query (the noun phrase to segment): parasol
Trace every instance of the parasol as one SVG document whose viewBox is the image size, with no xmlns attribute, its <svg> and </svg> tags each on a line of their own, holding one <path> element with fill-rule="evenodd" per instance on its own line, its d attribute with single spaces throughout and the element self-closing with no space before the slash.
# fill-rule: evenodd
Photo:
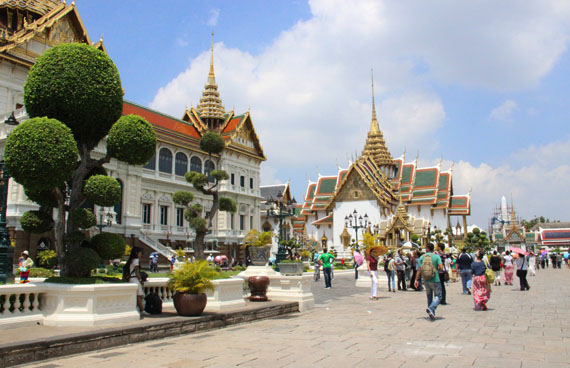
<svg viewBox="0 0 570 368">
<path fill-rule="evenodd" d="M 362 265 L 364 260 L 362 254 L 359 252 L 355 251 L 353 254 L 355 263 L 359 266 Z"/>
<path fill-rule="evenodd" d="M 522 249 L 517 247 L 512 247 L 513 246 L 509 247 L 509 249 L 510 251 L 518 254 L 528 255 L 528 253 Z"/>
</svg>

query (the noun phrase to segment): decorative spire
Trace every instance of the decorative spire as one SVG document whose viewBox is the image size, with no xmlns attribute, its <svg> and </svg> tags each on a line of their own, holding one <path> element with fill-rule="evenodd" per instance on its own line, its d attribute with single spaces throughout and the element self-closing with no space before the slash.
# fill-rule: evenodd
<svg viewBox="0 0 570 368">
<path fill-rule="evenodd" d="M 214 34 L 212 31 L 212 39 L 211 54 L 210 67 L 208 77 L 200 102 L 196 108 L 203 120 L 210 120 L 208 122 L 209 128 L 214 129 L 224 120 L 225 109 L 222 103 L 218 90 L 218 86 L 215 80 L 213 57 L 214 51 Z"/>
<path fill-rule="evenodd" d="M 370 156 L 379 167 L 396 167 L 392 156 L 387 148 L 383 135 L 380 129 L 376 114 L 375 106 L 374 93 L 373 70 L 371 70 L 372 84 L 372 116 L 370 128 L 362 155 L 363 157 Z"/>
</svg>

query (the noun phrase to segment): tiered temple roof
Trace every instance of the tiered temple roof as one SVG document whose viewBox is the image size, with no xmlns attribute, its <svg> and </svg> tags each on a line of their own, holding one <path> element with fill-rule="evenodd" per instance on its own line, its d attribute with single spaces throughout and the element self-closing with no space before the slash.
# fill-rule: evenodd
<svg viewBox="0 0 570 368">
<path fill-rule="evenodd" d="M 394 160 L 387 147 L 382 133 L 380 129 L 376 114 L 374 98 L 374 86 L 372 81 L 372 116 L 370 128 L 362 154 L 363 157 L 371 157 L 379 167 L 395 167 Z"/>
</svg>

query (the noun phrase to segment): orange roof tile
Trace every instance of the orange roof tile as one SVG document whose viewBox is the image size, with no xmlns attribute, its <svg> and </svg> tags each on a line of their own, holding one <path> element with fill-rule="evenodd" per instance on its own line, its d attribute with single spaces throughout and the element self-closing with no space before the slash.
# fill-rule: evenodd
<svg viewBox="0 0 570 368">
<path fill-rule="evenodd" d="M 188 123 L 149 109 L 124 100 L 123 107 L 123 115 L 133 114 L 140 115 L 153 125 L 174 131 L 181 134 L 199 139 L 200 135 L 196 129 L 192 125 Z"/>
</svg>

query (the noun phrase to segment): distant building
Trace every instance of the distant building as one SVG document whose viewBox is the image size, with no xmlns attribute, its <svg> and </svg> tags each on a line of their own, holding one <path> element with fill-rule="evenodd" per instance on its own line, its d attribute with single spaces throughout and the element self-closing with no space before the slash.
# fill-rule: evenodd
<svg viewBox="0 0 570 368">
<path fill-rule="evenodd" d="M 430 167 L 417 167 L 417 158 L 411 162 L 406 162 L 404 154 L 396 160 L 392 158 L 379 127 L 373 98 L 370 128 L 362 154 L 345 169 L 339 168 L 336 174 L 319 176 L 317 180 L 308 184 L 301 213 L 305 220 L 305 230 L 308 238 L 316 240 L 320 246 L 334 249 L 342 256 L 347 257 L 346 250 L 351 239 L 362 239 L 362 229 L 357 236 L 351 226 L 346 226 L 347 219 L 355 212 L 362 217 L 367 215 L 369 222 L 368 231 L 379 235 L 381 242 L 389 246 L 399 246 L 401 242 L 410 240 L 411 235 L 415 233 L 426 243 L 429 230 L 437 228 L 444 230 L 451 227 L 451 216 L 462 217 L 466 229 L 466 217 L 470 215 L 470 194 L 460 195 L 453 194 L 452 169 L 442 170 L 441 164 Z"/>
<path fill-rule="evenodd" d="M 534 251 L 537 244 L 537 236 L 536 232 L 526 230 L 522 225 L 520 220 L 516 215 L 514 206 L 511 199 L 511 206 L 508 205 L 504 195 L 501 200 L 501 205 L 494 210 L 491 217 L 489 227 L 491 241 L 499 252 L 503 252 L 510 247 L 515 247 L 525 249 L 530 251 Z"/>
</svg>

